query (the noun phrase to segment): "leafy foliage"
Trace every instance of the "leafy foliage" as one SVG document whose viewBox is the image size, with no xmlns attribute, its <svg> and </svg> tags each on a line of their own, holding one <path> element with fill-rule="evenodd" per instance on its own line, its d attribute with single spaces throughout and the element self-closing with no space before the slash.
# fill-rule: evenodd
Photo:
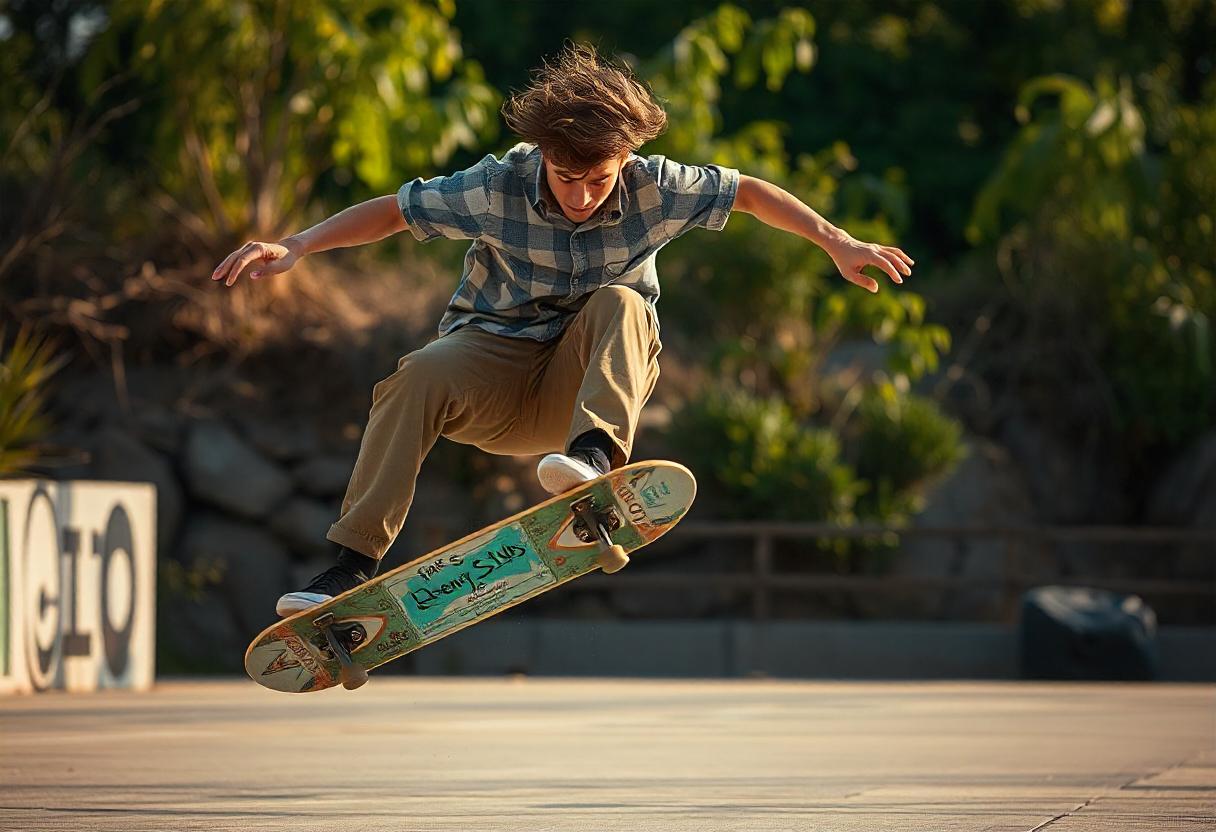
<svg viewBox="0 0 1216 832">
<path fill-rule="evenodd" d="M 129 192 L 115 182 L 106 159 L 97 151 L 96 142 L 113 124 L 132 114 L 138 103 L 131 100 L 108 101 L 105 96 L 117 79 L 109 79 L 78 96 L 63 88 L 72 60 L 64 43 L 36 41 L 33 30 L 41 32 L 67 26 L 67 22 L 35 15 L 28 23 L 30 30 L 15 27 L 5 12 L 10 10 L 19 21 L 32 14 L 31 3 L 14 3 L 15 9 L 0 8 L 0 31 L 9 26 L 0 40 L 0 134 L 0 276 L 0 281 L 34 286 L 39 293 L 47 291 L 49 281 L 43 277 L 62 270 L 55 257 L 59 253 L 77 263 L 96 259 L 100 236 L 85 229 L 92 202 L 87 197 L 100 191 L 120 197 Z M 87 7 L 80 12 L 79 20 L 89 20 Z"/>
<path fill-rule="evenodd" d="M 871 296 L 844 284 L 814 245 L 739 216 L 720 235 L 690 234 L 662 254 L 664 336 L 672 350 L 706 357 L 702 399 L 722 387 L 751 402 L 782 401 L 800 431 L 829 430 L 840 448 L 834 458 L 871 487 L 855 495 L 849 512 L 905 512 L 906 500 L 879 498 L 882 453 L 859 450 L 889 384 L 904 422 L 877 428 L 893 477 L 905 442 L 924 450 L 924 472 L 943 462 L 930 415 L 908 419 L 918 406 L 910 391 L 938 370 L 977 369 L 994 393 L 973 426 L 994 428 L 1015 411 L 1065 435 L 1100 433 L 1111 458 L 1141 461 L 1140 480 L 1216 422 L 1212 321 L 1216 135 L 1213 84 L 1216 3 L 1181 0 L 1148 3 L 934 0 L 814 4 L 813 13 L 772 0 L 725 6 L 713 0 L 595 4 L 487 4 L 463 0 L 301 0 L 203 0 L 197 3 L 7 0 L 0 10 L 0 254 L 0 316 L 78 330 L 112 343 L 119 360 L 242 361 L 277 337 L 290 355 L 345 330 L 353 302 L 339 285 L 307 274 L 226 294 L 201 292 L 193 279 L 244 238 L 293 230 L 411 177 L 457 167 L 501 146 L 494 110 L 501 95 L 565 37 L 596 40 L 608 51 L 624 52 L 665 98 L 673 126 L 651 149 L 688 162 L 719 162 L 777 182 L 859 238 L 900 244 L 918 260 L 914 283 Z M 855 375 L 840 374 L 837 357 L 848 350 L 875 357 Z M 721 424 L 761 424 L 741 406 L 713 410 Z M 950 322 L 964 356 L 941 368 L 952 338 L 940 322 Z M 160 351 L 135 349 L 140 337 Z"/>
<path fill-rule="evenodd" d="M 807 240 L 738 216 L 718 235 L 673 243 L 674 264 L 665 263 L 664 314 L 682 323 L 718 381 L 686 404 L 688 411 L 669 433 L 697 465 L 712 467 L 734 510 L 757 512 L 753 516 L 849 521 L 858 495 L 894 487 L 889 497 L 871 500 L 865 510 L 874 519 L 893 520 L 906 515 L 922 477 L 879 480 L 877 469 L 862 475 L 836 463 L 857 397 L 885 382 L 888 397 L 903 398 L 912 382 L 935 370 L 951 339 L 944 327 L 925 322 L 925 299 L 901 286 L 870 295 L 844 282 L 830 258 Z M 907 219 L 906 196 L 897 171 L 883 178 L 849 177 L 857 163 L 843 143 L 800 156 L 790 166 L 779 125 L 767 122 L 744 124 L 731 134 L 721 134 L 718 106 L 724 84 L 748 87 L 764 77 L 770 89 L 779 89 L 792 71 L 809 72 L 814 61 L 814 19 L 805 10 L 785 10 L 772 19 L 754 21 L 738 7 L 725 5 L 682 30 L 668 50 L 646 65 L 657 93 L 665 99 L 673 127 L 654 148 L 682 159 L 711 160 L 784 185 L 812 207 L 862 238 L 894 243 L 894 225 Z M 843 398 L 824 366 L 835 349 L 849 339 L 865 339 L 882 346 L 886 356 L 882 374 L 863 379 Z M 913 456 L 912 464 L 926 475 L 947 469 L 959 442 L 958 429 L 940 432 L 937 444 L 917 445 L 914 435 L 893 435 L 891 452 Z M 715 442 L 733 451 L 714 451 Z"/>
<path fill-rule="evenodd" d="M 963 457 L 962 429 L 957 421 L 945 415 L 935 401 L 913 394 L 900 395 L 891 384 L 886 384 L 867 391 L 859 406 L 852 430 L 857 474 L 872 485 L 859 502 L 858 513 L 892 522 L 904 521 L 923 507 L 919 490 L 926 482 L 952 469 Z"/>
<path fill-rule="evenodd" d="M 459 38 L 448 22 L 454 8 L 449 1 L 410 0 L 389 6 L 374 0 L 244 0 L 205 0 L 189 3 L 120 0 L 109 7 L 109 25 L 90 48 L 80 76 L 85 88 L 95 88 L 127 62 L 150 98 L 141 120 L 152 140 L 149 148 L 155 179 L 155 206 L 179 220 L 208 255 L 244 237 L 280 237 L 298 226 L 321 176 L 348 183 L 354 178 L 376 195 L 397 185 L 402 171 L 429 169 L 446 161 L 458 147 L 472 147 L 495 136 L 498 95 L 485 83 L 478 65 L 463 59 Z"/>
<path fill-rule="evenodd" d="M 694 460 L 698 471 L 723 493 L 721 512 L 727 517 L 852 523 L 854 503 L 865 486 L 842 460 L 839 439 L 829 430 L 804 427 L 787 404 L 775 397 L 761 399 L 730 386 L 709 389 L 688 403 L 674 418 L 669 430 L 673 442 L 689 460 Z"/>
<path fill-rule="evenodd" d="M 1097 426 L 1132 455 L 1154 447 L 1182 446 L 1216 423 L 1216 342 L 1210 333 L 1216 306 L 1216 81 L 1210 81 L 1195 106 L 1147 96 L 1147 112 L 1129 80 L 1099 76 L 1093 88 L 1076 78 L 1050 76 L 1031 81 L 1020 94 L 1017 113 L 1023 127 L 978 200 L 968 233 L 975 243 L 997 245 L 1006 290 L 999 296 L 1001 327 L 996 337 L 1018 336 L 1018 348 L 1004 353 L 996 344 L 988 369 L 998 383 L 1017 375 L 1028 406 L 1074 431 Z M 1074 388 L 1071 396 L 1059 396 L 1061 386 Z M 1158 134 L 1150 143 L 1150 123 Z"/>
<path fill-rule="evenodd" d="M 50 432 L 50 424 L 45 411 L 48 393 L 47 382 L 63 367 L 69 356 L 57 353 L 54 343 L 44 337 L 40 337 L 23 327 L 0 356 L 0 476 L 11 476 L 23 473 L 39 459 L 39 443 Z M 4 334 L 0 331 L 0 346 L 5 344 Z"/>
</svg>

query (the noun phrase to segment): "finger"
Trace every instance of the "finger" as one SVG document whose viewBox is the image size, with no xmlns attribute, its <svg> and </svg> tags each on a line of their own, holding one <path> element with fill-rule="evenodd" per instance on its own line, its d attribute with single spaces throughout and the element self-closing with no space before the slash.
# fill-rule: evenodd
<svg viewBox="0 0 1216 832">
<path fill-rule="evenodd" d="M 896 284 L 901 284 L 903 281 L 902 277 L 891 261 L 882 255 L 876 255 L 870 263 L 885 271 Z"/>
<path fill-rule="evenodd" d="M 898 259 L 899 263 L 907 267 L 904 271 L 905 275 L 910 275 L 911 271 L 910 267 L 916 263 L 913 259 L 900 249 L 893 247 L 886 247 L 883 252 Z"/>
<path fill-rule="evenodd" d="M 235 275 L 239 275 L 241 266 L 239 264 L 241 259 L 247 252 L 251 244 L 248 243 L 230 254 L 213 274 L 213 279 L 219 281 L 223 281 L 226 285 L 231 286 Z"/>
<path fill-rule="evenodd" d="M 226 281 L 226 285 L 230 286 L 234 285 L 242 272 L 251 264 L 263 258 L 265 254 L 264 247 L 261 243 L 249 243 L 232 270 Z"/>
<path fill-rule="evenodd" d="M 219 280 L 224 279 L 231 264 L 239 253 L 239 250 L 228 255 L 212 273 L 212 280 Z"/>
<path fill-rule="evenodd" d="M 845 274 L 846 279 L 872 293 L 876 293 L 879 288 L 877 281 L 864 274 L 859 269 L 851 275 Z"/>
<path fill-rule="evenodd" d="M 243 271 L 256 257 L 249 252 L 245 252 L 233 265 L 225 280 L 225 284 L 230 287 L 234 285 Z"/>
</svg>

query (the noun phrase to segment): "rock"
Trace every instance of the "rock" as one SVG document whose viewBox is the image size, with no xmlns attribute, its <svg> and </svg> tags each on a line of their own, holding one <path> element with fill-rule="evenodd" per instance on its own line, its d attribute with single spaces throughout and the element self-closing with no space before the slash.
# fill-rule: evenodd
<svg viewBox="0 0 1216 832">
<path fill-rule="evenodd" d="M 284 592 L 296 588 L 290 584 L 289 556 L 286 548 L 269 533 L 261 528 L 207 513 L 190 517 L 183 535 L 177 560 L 187 573 L 208 577 L 209 586 L 222 601 L 238 631 L 250 638 L 274 620 L 276 599 Z"/>
<path fill-rule="evenodd" d="M 424 470 L 417 480 L 414 498 L 401 531 L 383 558 L 382 571 L 393 568 L 452 542 L 481 528 L 475 515 L 476 508 L 465 492 L 455 484 L 430 470 Z"/>
<path fill-rule="evenodd" d="M 269 526 L 290 548 L 302 558 L 317 557 L 328 555 L 333 556 L 338 547 L 326 539 L 326 534 L 338 515 L 337 507 L 306 498 L 293 497 L 274 511 L 269 518 Z"/>
<path fill-rule="evenodd" d="M 1120 459 L 1095 435 L 1074 443 L 1066 442 L 1039 424 L 1014 416 L 1005 421 L 1000 436 L 1012 459 L 1017 462 L 1030 489 L 1038 522 L 1050 525 L 1123 525 L 1134 515 L 1126 475 L 1119 467 Z M 1070 575 L 1109 575 L 1117 561 L 1127 555 L 1127 550 L 1107 544 L 1084 541 L 1060 541 L 1042 551 L 1040 562 L 1048 578 Z"/>
<path fill-rule="evenodd" d="M 1199 505 L 1216 490 L 1216 431 L 1211 431 L 1177 457 L 1157 482 L 1150 497 L 1147 518 L 1150 523 L 1162 525 L 1197 525 L 1205 519 Z"/>
<path fill-rule="evenodd" d="M 189 432 L 185 449 L 184 466 L 187 483 L 191 493 L 200 499 L 236 515 L 252 519 L 265 518 L 274 506 L 282 502 L 292 491 L 292 480 L 283 470 L 266 460 L 224 425 L 209 421 L 196 423 Z"/>
<path fill-rule="evenodd" d="M 78 426 L 59 424 L 47 437 L 45 443 L 50 452 L 47 456 L 30 466 L 29 473 L 35 476 L 58 480 L 89 479 L 94 477 L 91 447 L 94 439 L 94 432 Z"/>
<path fill-rule="evenodd" d="M 216 590 L 191 593 L 178 592 L 168 596 L 160 606 L 157 629 L 157 671 L 162 674 L 239 673 L 243 671 L 243 653 L 253 634 L 238 630 L 228 606 Z"/>
<path fill-rule="evenodd" d="M 858 379 L 867 380 L 877 372 L 889 370 L 891 349 L 889 345 L 876 343 L 871 339 L 856 339 L 841 342 L 824 356 L 822 371 L 823 376 L 841 376 L 854 381 Z"/>
<path fill-rule="evenodd" d="M 289 570 L 289 582 L 291 589 L 298 589 L 307 585 L 317 575 L 335 565 L 336 559 L 336 545 L 332 551 L 323 557 L 314 557 L 304 561 L 298 561 L 291 564 Z"/>
<path fill-rule="evenodd" d="M 309 425 L 260 422 L 249 422 L 245 427 L 245 432 L 249 439 L 259 450 L 278 462 L 289 463 L 316 455 L 320 450 L 320 442 L 314 429 Z"/>
<path fill-rule="evenodd" d="M 133 415 L 132 420 L 140 440 L 158 451 L 174 456 L 180 453 L 183 440 L 183 421 L 179 416 L 167 408 L 154 405 L 140 405 Z"/>
<path fill-rule="evenodd" d="M 951 474 L 930 487 L 926 495 L 926 508 L 913 519 L 914 527 L 1021 527 L 1035 524 L 1035 512 L 1028 485 L 1005 449 L 983 439 L 967 438 L 967 455 Z M 955 539 L 905 536 L 891 560 L 891 575 L 915 577 L 960 577 L 994 583 L 1002 579 L 1007 542 L 991 538 L 965 538 Z M 979 586 L 944 592 L 914 590 L 877 599 L 885 615 L 907 615 L 917 617 L 960 617 L 999 616 L 1003 590 L 998 586 Z"/>
<path fill-rule="evenodd" d="M 1120 459 L 1095 434 L 1082 441 L 1066 442 L 1039 425 L 1014 416 L 1006 422 L 1001 431 L 1001 441 L 1021 470 L 1035 503 L 1036 513 L 1041 522 L 1066 525 L 1117 525 L 1125 523 L 1134 515 L 1125 471 L 1119 468 Z"/>
<path fill-rule="evenodd" d="M 1211 542 L 1197 542 L 1179 546 L 1170 577 L 1178 579 L 1191 579 L 1204 582 L 1210 587 L 1212 578 L 1213 560 L 1212 555 L 1214 547 Z M 1216 486 L 1206 489 L 1196 502 L 1194 510 L 1189 526 L 1198 529 L 1216 529 Z M 1210 593 L 1203 603 L 1210 604 Z"/>
<path fill-rule="evenodd" d="M 345 494 L 354 466 L 354 458 L 346 456 L 319 456 L 307 460 L 296 466 L 292 473 L 299 490 L 309 495 L 323 498 L 340 497 Z"/>
<path fill-rule="evenodd" d="M 1150 499 L 1147 520 L 1153 524 L 1202 529 L 1216 529 L 1216 430 L 1205 435 L 1179 455 L 1157 482 Z M 1169 547 L 1173 557 L 1166 574 L 1173 578 L 1211 582 L 1213 545 L 1204 541 Z M 1159 561 L 1163 550 L 1158 546 L 1149 556 Z"/>
<path fill-rule="evenodd" d="M 94 438 L 92 444 L 92 477 L 108 480 L 150 482 L 156 486 L 156 514 L 158 551 L 166 553 L 173 544 L 182 521 L 183 499 L 181 486 L 168 460 L 143 444 L 124 430 L 113 426 L 106 426 Z"/>
<path fill-rule="evenodd" d="M 115 396 L 113 379 L 102 373 L 91 373 L 86 375 L 64 380 L 61 384 L 55 386 L 56 391 L 54 396 L 55 410 L 69 415 L 73 423 L 80 427 L 87 428 L 122 421 L 125 412 Z"/>
</svg>

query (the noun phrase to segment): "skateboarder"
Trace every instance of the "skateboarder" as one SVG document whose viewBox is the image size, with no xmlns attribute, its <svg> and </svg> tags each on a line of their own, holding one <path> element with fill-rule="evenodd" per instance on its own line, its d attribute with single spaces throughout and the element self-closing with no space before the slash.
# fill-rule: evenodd
<svg viewBox="0 0 1216 832">
<path fill-rule="evenodd" d="M 872 264 L 900 284 L 913 262 L 901 249 L 857 241 L 778 186 L 718 165 L 696 166 L 634 153 L 666 129 L 666 115 L 645 86 L 625 67 L 600 56 L 588 45 L 571 45 L 535 72 L 531 84 L 504 104 L 505 123 L 525 142 L 452 175 L 406 182 L 397 193 L 363 202 L 279 243 L 251 242 L 229 255 L 211 276 L 231 287 L 249 266 L 252 280 L 284 273 L 307 254 L 377 241 L 407 228 L 421 242 L 440 237 L 471 240 L 461 280 L 439 325 L 439 338 L 401 359 L 395 372 L 374 386 L 369 420 L 339 517 L 326 536 L 341 547 L 336 564 L 278 601 L 277 613 L 290 615 L 368 581 L 405 521 L 422 461 L 440 436 L 498 454 L 543 454 L 537 474 L 544 489 L 558 494 L 627 462 L 642 407 L 655 388 L 661 346 L 656 305 L 660 293 L 654 259 L 659 248 L 694 227 L 722 230 L 732 210 L 748 213 L 771 226 L 798 234 L 824 248 L 847 280 L 876 293 L 879 284 L 861 271 Z"/>
</svg>

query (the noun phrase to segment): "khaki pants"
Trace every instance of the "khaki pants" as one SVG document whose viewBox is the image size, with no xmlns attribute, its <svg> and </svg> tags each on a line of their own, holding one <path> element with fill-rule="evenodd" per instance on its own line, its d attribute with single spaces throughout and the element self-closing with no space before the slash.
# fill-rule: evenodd
<svg viewBox="0 0 1216 832">
<path fill-rule="evenodd" d="M 565 451 L 573 439 L 592 429 L 603 429 L 617 445 L 612 467 L 619 467 L 628 459 L 642 406 L 652 393 L 659 374 L 657 359 L 661 346 L 653 313 L 640 294 L 626 287 L 608 286 L 594 291 L 560 337 L 548 342 L 498 336 L 467 325 L 400 359 L 397 371 L 373 387 L 370 417 L 338 522 L 329 529 L 327 539 L 369 556 L 381 558 L 401 529 L 414 495 L 415 481 L 424 458 L 440 436 L 493 453 L 526 455 Z"/>
</svg>

